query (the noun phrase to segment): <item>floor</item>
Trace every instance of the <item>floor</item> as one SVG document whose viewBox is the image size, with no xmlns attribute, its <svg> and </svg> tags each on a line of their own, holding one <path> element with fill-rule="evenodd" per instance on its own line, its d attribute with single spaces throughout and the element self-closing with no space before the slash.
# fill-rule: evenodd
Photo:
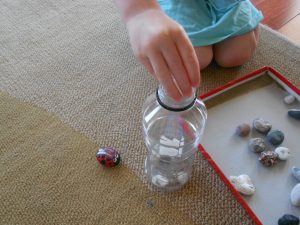
<svg viewBox="0 0 300 225">
<path fill-rule="evenodd" d="M 262 23 L 278 31 L 299 44 L 300 44 L 300 0 L 251 0 L 256 7 L 263 12 L 265 18 Z"/>
</svg>

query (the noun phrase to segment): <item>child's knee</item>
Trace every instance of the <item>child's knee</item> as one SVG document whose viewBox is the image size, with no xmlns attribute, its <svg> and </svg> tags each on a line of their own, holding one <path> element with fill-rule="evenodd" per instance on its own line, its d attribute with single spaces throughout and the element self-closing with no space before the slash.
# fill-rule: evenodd
<svg viewBox="0 0 300 225">
<path fill-rule="evenodd" d="M 239 66 L 244 64 L 251 59 L 252 55 L 253 55 L 253 51 L 249 49 L 246 49 L 243 51 L 225 52 L 220 54 L 216 54 L 215 56 L 215 60 L 218 64 L 219 65 L 223 67 L 232 67 Z"/>
<path fill-rule="evenodd" d="M 199 62 L 200 68 L 201 70 L 207 67 L 211 62 L 213 58 L 213 53 L 212 46 L 203 46 L 199 47 L 194 47 Z"/>
<path fill-rule="evenodd" d="M 214 47 L 214 54 L 215 60 L 220 66 L 225 67 L 233 67 L 242 65 L 251 59 L 252 56 L 257 46 L 257 40 L 253 31 L 248 34 L 230 39 L 226 41 L 215 46 Z"/>
</svg>

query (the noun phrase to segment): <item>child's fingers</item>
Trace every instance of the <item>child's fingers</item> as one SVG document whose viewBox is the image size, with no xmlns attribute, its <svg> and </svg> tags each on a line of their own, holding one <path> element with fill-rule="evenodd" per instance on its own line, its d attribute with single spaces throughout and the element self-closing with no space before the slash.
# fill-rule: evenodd
<svg viewBox="0 0 300 225">
<path fill-rule="evenodd" d="M 146 57 L 142 57 L 138 59 L 140 60 L 140 62 L 144 65 L 150 74 L 155 78 L 156 78 L 155 73 L 151 64 L 148 58 Z"/>
<path fill-rule="evenodd" d="M 162 48 L 162 54 L 169 68 L 169 69 L 173 76 L 181 92 L 184 96 L 188 96 L 191 95 L 192 91 L 192 85 L 190 82 L 189 77 L 184 66 L 183 61 L 181 58 L 175 45 L 173 42 L 166 42 Z"/>
<path fill-rule="evenodd" d="M 200 84 L 200 69 L 198 60 L 194 49 L 190 41 L 187 36 L 184 32 L 183 32 L 173 36 L 176 44 L 176 46 L 182 59 L 186 70 L 187 70 L 189 79 L 190 79 L 191 83 L 194 87 L 198 87 Z"/>
<path fill-rule="evenodd" d="M 182 96 L 177 88 L 174 83 L 170 72 L 168 67 L 163 57 L 160 53 L 156 52 L 149 54 L 150 57 L 149 58 L 156 77 L 160 83 L 164 88 L 168 94 L 169 96 L 178 101 L 180 100 Z"/>
</svg>

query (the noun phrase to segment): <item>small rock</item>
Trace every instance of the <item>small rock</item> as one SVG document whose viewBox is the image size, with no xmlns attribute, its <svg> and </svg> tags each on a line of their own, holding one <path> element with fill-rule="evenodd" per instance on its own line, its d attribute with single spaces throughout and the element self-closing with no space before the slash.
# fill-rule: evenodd
<svg viewBox="0 0 300 225">
<path fill-rule="evenodd" d="M 300 120 L 300 109 L 291 109 L 289 110 L 288 111 L 288 115 L 291 117 L 295 119 Z"/>
<path fill-rule="evenodd" d="M 162 187 L 160 188 L 167 186 L 169 184 L 169 180 L 165 177 L 159 174 L 152 177 L 152 183 L 158 187 Z"/>
<path fill-rule="evenodd" d="M 275 146 L 279 145 L 283 142 L 284 138 L 284 135 L 282 131 L 278 130 L 272 130 L 274 131 L 270 131 L 267 135 L 267 138 L 270 143 Z"/>
<path fill-rule="evenodd" d="M 271 130 L 272 126 L 269 122 L 261 118 L 258 118 L 253 121 L 253 126 L 257 131 L 261 133 L 266 134 Z"/>
<path fill-rule="evenodd" d="M 284 102 L 287 104 L 291 104 L 295 101 L 295 97 L 293 95 L 289 95 L 284 98 Z"/>
<path fill-rule="evenodd" d="M 288 148 L 284 147 L 277 147 L 275 150 L 276 154 L 277 153 L 280 160 L 287 160 L 289 158 L 290 154 L 290 150 Z"/>
<path fill-rule="evenodd" d="M 300 168 L 295 167 L 291 167 L 293 168 L 291 169 L 293 177 L 299 181 L 300 183 Z"/>
<path fill-rule="evenodd" d="M 96 154 L 96 157 L 98 161 L 101 165 L 103 165 L 107 167 L 112 167 L 117 165 L 120 163 L 121 159 L 120 155 L 115 149 L 107 147 L 103 147 L 105 148 L 100 148 Z"/>
<path fill-rule="evenodd" d="M 263 139 L 261 138 L 251 138 L 248 143 L 248 148 L 252 151 L 256 153 L 258 153 L 262 152 L 266 149 L 266 145 Z"/>
<path fill-rule="evenodd" d="M 297 183 L 293 189 L 292 188 L 291 195 L 291 201 L 294 206 L 300 206 L 300 183 L 298 183 L 298 185 Z"/>
<path fill-rule="evenodd" d="M 153 208 L 154 207 L 154 203 L 150 198 L 147 202 L 147 207 L 149 208 Z"/>
<path fill-rule="evenodd" d="M 243 175 L 235 176 L 230 176 L 230 178 L 229 178 L 231 182 L 236 189 L 236 190 L 245 195 L 253 195 L 255 191 L 255 188 L 250 178 L 247 174 L 241 174 Z"/>
<path fill-rule="evenodd" d="M 271 167 L 277 163 L 278 162 L 278 158 L 279 158 L 277 153 L 273 151 L 268 151 L 266 152 L 261 152 L 261 154 L 259 158 L 259 160 L 264 166 Z"/>
<path fill-rule="evenodd" d="M 299 225 L 299 218 L 293 215 L 287 214 L 285 214 L 285 215 L 281 217 L 278 221 L 278 225 Z"/>
<path fill-rule="evenodd" d="M 236 129 L 236 132 L 235 132 L 238 136 L 245 137 L 249 135 L 250 131 L 250 125 L 246 123 L 244 123 L 240 124 Z"/>
</svg>

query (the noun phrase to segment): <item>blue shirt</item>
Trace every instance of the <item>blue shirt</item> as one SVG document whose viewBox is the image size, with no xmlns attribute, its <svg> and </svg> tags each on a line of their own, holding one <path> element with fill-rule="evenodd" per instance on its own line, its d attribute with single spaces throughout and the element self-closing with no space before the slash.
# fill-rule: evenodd
<svg viewBox="0 0 300 225">
<path fill-rule="evenodd" d="M 228 38 L 244 34 L 254 29 L 264 17 L 261 12 L 257 10 L 249 0 L 157 0 L 161 7 L 166 13 L 169 16 L 183 26 L 194 46 L 205 46 L 214 44 L 222 41 Z"/>
</svg>

